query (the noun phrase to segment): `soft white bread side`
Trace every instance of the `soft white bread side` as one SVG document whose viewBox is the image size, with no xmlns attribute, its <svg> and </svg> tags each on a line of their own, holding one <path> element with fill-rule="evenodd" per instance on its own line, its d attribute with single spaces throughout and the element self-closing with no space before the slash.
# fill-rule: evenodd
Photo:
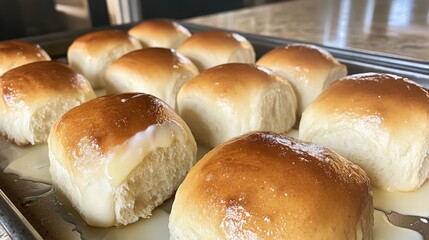
<svg viewBox="0 0 429 240">
<path fill-rule="evenodd" d="M 195 33 L 182 44 L 177 50 L 194 62 L 200 71 L 202 71 L 212 67 L 226 63 L 244 63 L 255 64 L 255 53 L 252 44 L 244 37 L 236 33 L 217 30 L 207 31 Z"/>
<path fill-rule="evenodd" d="M 19 145 L 42 143 L 46 142 L 51 126 L 63 113 L 76 106 L 95 97 L 95 95 L 87 79 L 82 75 L 77 73 L 64 64 L 53 61 L 41 61 L 28 64 L 12 69 L 0 76 L 0 133 L 10 140 Z"/>
<path fill-rule="evenodd" d="M 214 239 L 290 239 L 294 240 L 301 239 L 359 240 L 372 239 L 373 217 L 373 206 L 370 183 L 364 171 L 339 155 L 320 145 L 304 142 L 271 132 L 252 132 L 229 141 L 217 147 L 204 156 L 191 170 L 177 191 L 169 219 L 170 239 L 179 240 Z"/>
<path fill-rule="evenodd" d="M 426 181 L 429 175 L 429 94 L 427 90 L 406 79 L 394 75 L 374 73 L 367 73 L 348 76 L 334 83 L 311 104 L 307 108 L 303 113 L 299 129 L 300 138 L 306 140 L 322 144 L 332 149 L 364 169 L 370 178 L 373 185 L 393 191 L 410 191 L 415 190 Z"/>
<path fill-rule="evenodd" d="M 176 109 L 176 103 L 177 93 L 184 83 L 196 76 L 199 72 L 195 65 L 188 59 L 179 53 L 172 49 L 160 48 L 147 48 L 134 51 L 123 56 L 111 64 L 107 70 L 106 75 L 106 89 L 107 93 L 122 92 L 144 92 L 155 96 L 166 102 L 174 109 Z"/>
<path fill-rule="evenodd" d="M 11 69 L 15 68 L 28 63 L 39 61 L 47 61 L 51 60 L 50 56 L 38 45 L 27 42 L 21 41 L 6 41 L 4 42 L 0 42 L 0 75 Z"/>
<path fill-rule="evenodd" d="M 90 32 L 75 39 L 68 49 L 67 56 L 68 62 L 73 69 L 87 77 L 94 89 L 95 88 L 100 88 L 104 87 L 104 79 L 105 73 L 109 65 L 115 60 L 127 53 L 142 47 L 139 41 L 133 37 L 129 36 L 126 32 L 118 30 L 101 30 L 103 31 Z"/>
<path fill-rule="evenodd" d="M 293 44 L 275 48 L 264 55 L 258 60 L 256 64 L 266 67 L 281 75 L 291 83 L 297 96 L 298 104 L 298 117 L 300 117 L 305 108 L 328 86 L 334 81 L 347 75 L 347 69 L 345 65 L 339 63 L 330 53 L 325 50 L 313 45 L 297 44 Z"/>
<path fill-rule="evenodd" d="M 128 33 L 132 36 L 139 40 L 144 47 L 153 47 L 172 48 L 176 48 L 180 46 L 185 40 L 191 36 L 191 34 L 188 29 L 181 25 L 176 22 L 164 19 L 151 19 L 140 23 L 129 30 Z"/>
<path fill-rule="evenodd" d="M 161 100 L 151 95 L 139 93 L 125 93 L 100 97 L 79 106 L 67 112 L 53 125 L 48 141 L 49 148 L 50 168 L 54 188 L 63 192 L 87 223 L 93 226 L 105 227 L 129 224 L 136 221 L 140 218 L 148 218 L 153 210 L 167 199 L 171 197 L 191 167 L 195 164 L 197 147 L 191 132 L 185 122 L 166 104 Z"/>
<path fill-rule="evenodd" d="M 228 63 L 210 69 L 203 72 L 183 85 L 178 94 L 178 109 L 180 114 L 190 127 L 197 141 L 201 144 L 214 147 L 226 141 L 231 138 L 253 130 L 268 130 L 282 132 L 287 132 L 294 125 L 296 118 L 296 97 L 290 84 L 282 78 L 264 67 L 240 63 Z"/>
</svg>

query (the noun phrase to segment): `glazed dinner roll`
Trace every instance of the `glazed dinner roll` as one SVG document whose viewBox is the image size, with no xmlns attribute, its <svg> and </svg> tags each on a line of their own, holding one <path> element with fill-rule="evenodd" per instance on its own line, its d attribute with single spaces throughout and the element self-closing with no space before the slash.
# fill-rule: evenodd
<svg viewBox="0 0 429 240">
<path fill-rule="evenodd" d="M 197 147 L 191 132 L 185 122 L 166 104 L 161 100 L 151 95 L 140 93 L 124 93 L 100 97 L 79 106 L 67 112 L 53 125 L 48 141 L 49 148 L 50 168 L 54 188 L 61 191 L 66 196 L 88 224 L 93 226 L 104 227 L 119 225 L 125 225 L 136 221 L 140 218 L 147 218 L 151 216 L 151 211 L 173 195 L 189 170 L 195 164 Z"/>
<path fill-rule="evenodd" d="M 258 60 L 256 64 L 269 68 L 287 79 L 291 84 L 297 96 L 298 104 L 298 116 L 300 116 L 306 107 L 330 84 L 334 81 L 347 75 L 347 69 L 345 65 L 339 63 L 330 53 L 323 49 L 313 45 L 299 44 L 293 44 L 275 48 L 264 55 Z"/>
<path fill-rule="evenodd" d="M 407 79 L 395 75 L 375 73 L 367 73 L 348 76 L 334 83 L 311 104 L 305 110 L 301 119 L 299 135 L 301 139 L 322 144 L 332 149 L 364 169 L 370 178 L 373 185 L 393 191 L 410 191 L 415 190 L 426 181 L 429 174 L 429 95 L 428 91 Z"/>
<path fill-rule="evenodd" d="M 212 68 L 203 72 L 183 85 L 178 94 L 178 109 L 180 114 L 190 127 L 198 143 L 211 147 L 215 147 L 231 138 L 253 130 L 268 130 L 282 132 L 286 132 L 292 128 L 296 119 L 296 98 L 292 88 L 287 81 L 266 68 L 249 64 L 237 63 L 229 63 Z"/>
<path fill-rule="evenodd" d="M 194 64 L 187 58 L 172 49 L 160 48 L 144 48 L 146 49 L 137 50 L 127 54 L 112 63 L 108 69 L 106 75 L 106 89 L 107 93 L 120 92 L 142 92 L 151 94 L 163 100 L 174 109 L 176 109 L 176 102 L 177 94 L 182 85 L 187 81 L 199 74 L 198 70 Z"/>
<path fill-rule="evenodd" d="M 229 141 L 217 147 L 204 156 L 191 170 L 177 191 L 169 220 L 170 239 L 282 239 L 324 239 L 339 240 L 372 239 L 373 215 L 373 204 L 369 179 L 363 170 L 339 155 L 320 145 L 301 141 L 284 135 L 270 132 L 252 132 Z"/>
<path fill-rule="evenodd" d="M 89 80 L 94 88 L 100 88 L 104 87 L 104 77 L 107 67 L 115 60 L 127 53 L 142 47 L 139 41 L 133 37 L 129 36 L 126 32 L 119 30 L 102 30 L 100 31 L 90 32 L 79 37 L 75 40 L 73 42 L 69 48 L 67 54 L 68 62 L 72 68 L 86 76 Z"/>
<path fill-rule="evenodd" d="M 51 60 L 50 56 L 38 45 L 29 42 L 19 41 L 6 41 L 4 42 L 0 42 L 0 75 L 11 69 L 15 68 L 28 63 L 39 61 L 47 61 Z"/>
<path fill-rule="evenodd" d="M 129 34 L 137 39 L 141 42 L 143 46 L 148 47 L 176 48 L 184 42 L 188 38 L 192 35 L 187 28 L 173 21 L 162 19 L 151 19 L 140 23 L 133 27 L 128 31 Z"/>
<path fill-rule="evenodd" d="M 255 53 L 252 44 L 244 37 L 236 33 L 218 30 L 210 30 L 212 31 L 207 31 L 195 33 L 182 44 L 179 46 L 178 51 L 193 61 L 200 71 L 202 71 L 212 67 L 226 63 L 255 63 Z"/>
<path fill-rule="evenodd" d="M 28 64 L 12 69 L 0 76 L 0 130 L 1 134 L 16 144 L 21 145 L 43 143 L 47 141 L 50 129 L 54 121 L 65 112 L 78 105 L 95 97 L 95 95 L 87 79 L 82 75 L 77 73 L 64 64 L 53 61 L 41 61 Z"/>
</svg>

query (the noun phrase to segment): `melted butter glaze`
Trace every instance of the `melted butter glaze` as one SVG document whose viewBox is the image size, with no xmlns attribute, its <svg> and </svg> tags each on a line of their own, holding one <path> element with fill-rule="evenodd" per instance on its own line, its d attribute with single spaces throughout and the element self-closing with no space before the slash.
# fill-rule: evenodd
<svg viewBox="0 0 429 240">
<path fill-rule="evenodd" d="M 186 144 L 187 137 L 181 126 L 173 121 L 167 121 L 163 123 L 149 126 L 146 130 L 137 133 L 126 142 L 112 149 L 107 153 L 109 161 L 107 168 L 102 170 L 102 174 L 108 174 L 112 186 L 117 186 L 124 181 L 125 178 L 130 174 L 132 170 L 140 164 L 142 160 L 150 153 L 154 151 L 158 148 L 167 148 L 172 145 L 174 140 L 176 140 L 183 144 Z"/>
<path fill-rule="evenodd" d="M 169 209 L 170 201 L 168 200 L 162 205 L 153 211 L 151 217 L 146 219 L 141 219 L 134 223 L 126 226 L 116 227 L 108 227 L 104 228 L 98 227 L 93 227 L 85 223 L 64 195 L 59 192 L 55 192 L 58 203 L 56 207 L 60 207 L 62 211 L 58 211 L 66 222 L 73 224 L 75 227 L 74 231 L 76 231 L 80 234 L 82 239 L 101 240 L 135 239 L 154 239 L 167 240 L 169 239 L 168 228 L 168 212 L 164 209 Z M 64 233 L 66 238 L 67 234 L 68 233 Z"/>
<path fill-rule="evenodd" d="M 416 216 L 429 217 L 429 205 L 427 200 L 429 197 L 429 181 L 426 181 L 418 190 L 411 192 L 393 192 L 382 189 L 373 186 L 374 206 L 378 209 L 380 209 L 386 212 L 393 211 L 405 215 L 412 215 Z"/>
<path fill-rule="evenodd" d="M 152 216 L 148 219 L 142 219 L 132 224 L 122 227 L 98 228 L 87 225 L 80 219 L 71 220 L 70 222 L 76 226 L 76 231 L 78 231 L 84 239 L 103 240 L 133 239 L 152 239 L 167 240 L 169 239 L 168 222 L 168 213 L 159 209 L 154 209 Z"/>
<path fill-rule="evenodd" d="M 4 170 L 5 173 L 12 173 L 20 176 L 20 178 L 37 182 L 41 182 L 51 184 L 51 176 L 49 172 L 48 146 L 45 144 L 29 147 L 18 147 L 11 145 L 9 149 L 18 154 L 13 157 L 7 157 L 7 165 Z"/>
</svg>

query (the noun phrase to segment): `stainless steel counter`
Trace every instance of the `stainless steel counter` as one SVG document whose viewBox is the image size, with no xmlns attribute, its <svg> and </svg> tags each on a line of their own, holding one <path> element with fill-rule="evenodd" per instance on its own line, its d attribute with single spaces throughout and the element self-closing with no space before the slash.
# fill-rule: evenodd
<svg viewBox="0 0 429 240">
<path fill-rule="evenodd" d="M 233 11 L 198 17 L 186 20 L 187 22 L 228 29 L 242 32 L 259 34 L 269 36 L 316 43 L 339 48 L 366 50 L 385 53 L 429 62 L 429 1 L 424 0 L 298 0 L 270 4 Z"/>
</svg>

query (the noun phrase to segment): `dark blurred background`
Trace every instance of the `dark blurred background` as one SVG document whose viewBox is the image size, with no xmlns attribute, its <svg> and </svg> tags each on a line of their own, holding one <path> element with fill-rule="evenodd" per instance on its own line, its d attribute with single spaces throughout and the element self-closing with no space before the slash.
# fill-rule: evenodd
<svg viewBox="0 0 429 240">
<path fill-rule="evenodd" d="M 4 40 L 64 31 L 116 24 L 130 23 L 152 18 L 163 18 L 182 19 L 224 11 L 259 5 L 280 0 L 0 0 L 0 40 Z"/>
</svg>

